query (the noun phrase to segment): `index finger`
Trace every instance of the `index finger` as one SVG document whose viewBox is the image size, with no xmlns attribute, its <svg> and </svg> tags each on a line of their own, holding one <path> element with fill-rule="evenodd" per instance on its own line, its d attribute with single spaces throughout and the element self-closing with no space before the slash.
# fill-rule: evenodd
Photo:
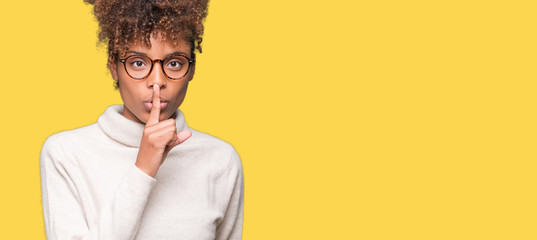
<svg viewBox="0 0 537 240">
<path fill-rule="evenodd" d="M 153 87 L 153 98 L 152 107 L 149 116 L 148 120 L 146 123 L 146 125 L 153 125 L 159 123 L 160 109 L 160 87 L 156 84 L 154 84 Z"/>
</svg>

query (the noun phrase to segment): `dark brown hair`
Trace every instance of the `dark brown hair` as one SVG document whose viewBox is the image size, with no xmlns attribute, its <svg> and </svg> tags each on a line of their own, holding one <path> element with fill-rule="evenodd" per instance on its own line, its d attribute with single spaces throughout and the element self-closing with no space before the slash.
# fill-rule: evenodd
<svg viewBox="0 0 537 240">
<path fill-rule="evenodd" d="M 131 44 L 138 42 L 150 47 L 150 38 L 152 34 L 160 33 L 163 39 L 172 43 L 176 43 L 178 39 L 182 39 L 192 44 L 192 58 L 195 58 L 194 52 L 196 49 L 201 53 L 201 44 L 204 27 L 202 22 L 207 15 L 208 0 L 83 0 L 87 3 L 92 4 L 95 16 L 99 23 L 99 41 L 108 44 L 109 66 L 111 62 L 117 62 L 119 54 L 124 54 Z"/>
</svg>

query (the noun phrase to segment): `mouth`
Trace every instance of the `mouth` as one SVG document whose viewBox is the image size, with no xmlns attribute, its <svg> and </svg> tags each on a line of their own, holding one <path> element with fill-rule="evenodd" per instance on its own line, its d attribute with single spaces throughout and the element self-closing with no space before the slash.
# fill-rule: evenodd
<svg viewBox="0 0 537 240">
<path fill-rule="evenodd" d="M 153 106 L 152 100 L 150 101 L 144 102 L 144 105 L 148 111 L 152 111 L 151 110 Z M 168 104 L 168 101 L 162 100 L 161 100 L 160 104 L 160 108 L 161 110 L 165 108 Z"/>
</svg>

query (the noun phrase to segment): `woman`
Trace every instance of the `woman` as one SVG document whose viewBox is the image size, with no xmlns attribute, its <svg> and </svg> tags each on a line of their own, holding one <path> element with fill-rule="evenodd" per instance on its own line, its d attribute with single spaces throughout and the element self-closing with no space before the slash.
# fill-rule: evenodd
<svg viewBox="0 0 537 240">
<path fill-rule="evenodd" d="M 182 113 L 178 108 L 184 100 L 189 81 L 193 78 L 195 67 L 194 49 L 201 51 L 202 22 L 207 12 L 207 0 L 195 1 L 152 0 L 85 0 L 94 6 L 94 12 L 99 22 L 100 30 L 99 39 L 108 43 L 109 69 L 119 91 L 124 104 L 109 106 L 96 123 L 77 129 L 58 133 L 49 137 L 44 144 L 41 154 L 41 173 L 42 195 L 46 234 L 50 239 L 241 239 L 243 208 L 243 180 L 241 160 L 231 145 L 214 137 L 189 128 Z"/>
</svg>

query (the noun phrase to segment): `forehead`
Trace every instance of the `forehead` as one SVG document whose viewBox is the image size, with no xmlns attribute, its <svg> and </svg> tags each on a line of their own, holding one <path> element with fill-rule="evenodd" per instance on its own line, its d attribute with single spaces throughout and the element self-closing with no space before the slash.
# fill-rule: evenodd
<svg viewBox="0 0 537 240">
<path fill-rule="evenodd" d="M 140 41 L 135 42 L 129 46 L 128 51 L 133 51 L 143 53 L 151 57 L 162 57 L 171 53 L 179 52 L 190 56 L 192 48 L 190 43 L 181 38 L 173 42 L 166 40 L 159 35 L 161 34 L 152 34 L 150 37 L 150 41 L 149 45 L 144 44 Z"/>
</svg>

